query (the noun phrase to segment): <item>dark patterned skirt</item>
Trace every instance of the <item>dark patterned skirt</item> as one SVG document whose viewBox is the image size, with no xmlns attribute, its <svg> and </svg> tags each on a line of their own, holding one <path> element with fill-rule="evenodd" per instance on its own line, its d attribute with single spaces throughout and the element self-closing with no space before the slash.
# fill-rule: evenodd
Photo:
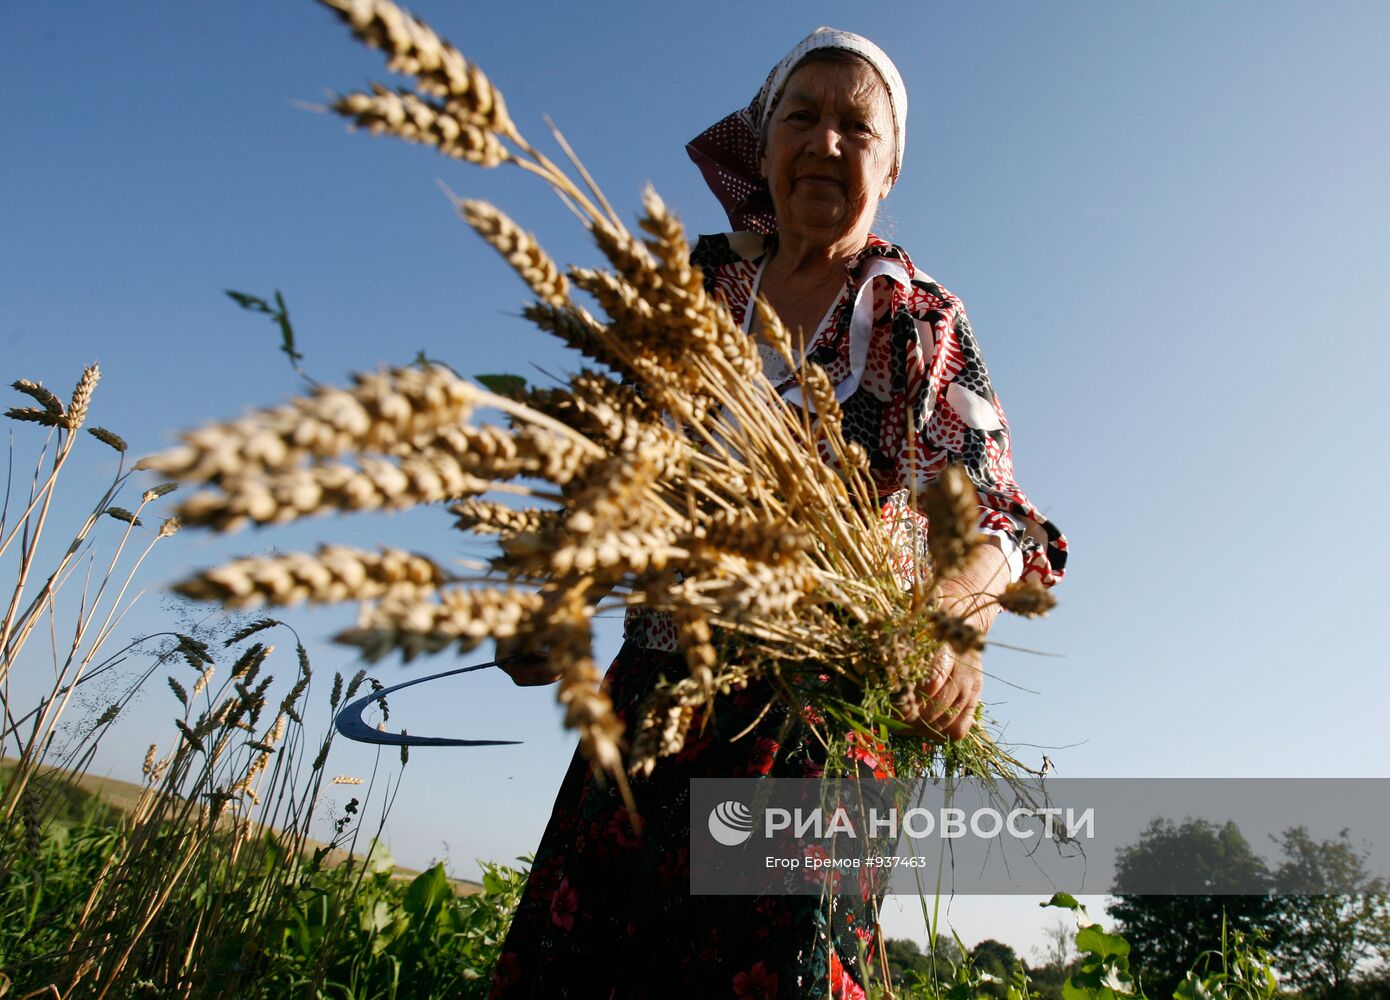
<svg viewBox="0 0 1390 1000">
<path fill-rule="evenodd" d="M 854 886 L 821 896 L 708 896 L 689 893 L 689 781 L 701 777 L 819 777 L 824 770 L 825 752 L 798 714 L 778 705 L 758 719 L 769 698 L 758 686 L 719 699 L 702 734 L 698 717 L 683 751 L 661 760 L 651 776 L 631 780 L 643 832 L 635 833 L 620 793 L 611 781 L 600 784 L 577 751 L 562 784 L 494 975 L 491 998 L 768 998 L 863 998 L 865 966 L 876 967 L 876 913 L 883 893 Z M 687 675 L 682 654 L 649 650 L 626 643 L 603 680 L 621 718 L 631 727 L 639 706 L 659 678 Z M 890 765 L 865 746 L 853 750 L 860 773 L 889 774 Z"/>
</svg>

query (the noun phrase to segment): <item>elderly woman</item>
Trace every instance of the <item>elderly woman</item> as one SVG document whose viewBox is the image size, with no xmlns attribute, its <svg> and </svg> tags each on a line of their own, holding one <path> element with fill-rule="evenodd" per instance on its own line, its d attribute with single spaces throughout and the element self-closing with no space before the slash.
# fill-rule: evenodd
<svg viewBox="0 0 1390 1000">
<path fill-rule="evenodd" d="M 870 234 L 877 205 L 893 188 L 903 162 L 908 97 L 895 66 L 876 45 L 857 35 L 821 28 L 806 38 L 774 68 L 752 105 L 717 124 L 690 144 L 690 152 L 739 233 L 700 238 L 691 257 L 749 335 L 760 336 L 754 300 L 761 296 L 835 382 L 847 436 L 865 446 L 884 507 L 885 528 L 902 540 L 902 574 L 912 573 L 916 514 L 906 499 L 953 462 L 965 466 L 981 497 L 980 527 L 993 543 L 977 547 L 962 574 L 943 585 L 943 601 L 987 631 L 998 607 L 991 602 L 1010 581 L 1026 576 L 1050 586 L 1063 576 L 1066 541 L 1013 482 L 1008 428 L 959 300 L 913 266 L 905 251 Z M 645 824 L 637 834 L 615 789 L 597 782 L 577 752 L 561 788 L 494 977 L 493 997 L 863 997 L 863 955 L 873 955 L 879 899 L 848 890 L 826 898 L 692 896 L 689 891 L 689 780 L 699 777 L 815 777 L 826 764 L 824 747 L 810 736 L 805 719 L 783 707 L 764 713 L 768 692 L 750 689 L 723 699 L 703 730 L 697 725 L 684 749 L 632 785 Z M 629 720 L 658 677 L 684 672 L 671 622 L 661 613 L 630 614 L 622 649 L 604 681 L 622 718 Z M 972 726 L 982 678 L 978 660 L 943 652 L 908 722 L 928 738 L 962 738 Z M 774 352 L 764 350 L 766 375 L 791 402 L 799 401 L 795 375 Z M 878 748 L 855 745 L 858 765 L 881 773 L 891 767 Z M 517 683 L 544 681 L 518 664 L 511 669 Z"/>
</svg>

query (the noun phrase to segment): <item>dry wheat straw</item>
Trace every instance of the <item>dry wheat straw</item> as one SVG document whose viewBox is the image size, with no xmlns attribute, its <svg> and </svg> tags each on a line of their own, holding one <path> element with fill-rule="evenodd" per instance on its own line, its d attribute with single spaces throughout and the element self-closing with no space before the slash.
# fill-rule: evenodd
<svg viewBox="0 0 1390 1000">
<path fill-rule="evenodd" d="M 531 234 L 486 202 L 454 200 L 461 214 L 514 268 L 536 296 L 524 316 L 608 371 L 582 370 L 561 385 L 502 397 L 482 390 L 438 365 L 357 376 L 349 389 L 318 388 L 306 398 L 185 433 L 180 446 L 145 463 L 166 475 L 205 486 L 179 508 L 185 521 L 222 530 L 338 512 L 412 507 L 452 500 L 457 527 L 498 545 L 487 586 L 457 581 L 425 557 L 324 546 L 317 552 L 229 563 L 187 581 L 183 592 L 229 604 L 358 601 L 359 624 L 338 637 L 372 659 L 468 649 L 487 638 L 514 639 L 520 651 L 543 657 L 560 678 L 556 694 L 585 754 L 626 792 L 626 773 L 649 774 L 659 757 L 676 753 L 714 695 L 764 678 L 788 692 L 802 673 L 840 672 L 883 694 L 909 720 L 922 708 L 917 693 L 941 644 L 974 652 L 983 638 L 971 624 L 934 607 L 931 584 L 960 569 L 977 543 L 978 496 L 963 470 L 949 467 L 920 493 L 931 527 L 922 588 L 904 590 L 889 569 L 892 557 L 864 447 L 846 439 L 834 387 L 822 367 L 795 364 L 792 337 L 765 302 L 758 303 L 766 338 L 796 369 L 806 404 L 787 407 L 762 375 L 756 346 L 704 286 L 680 223 L 653 191 L 645 191 L 637 236 L 622 224 L 577 161 L 578 184 L 519 135 L 496 89 L 455 48 L 386 0 L 325 0 L 364 42 L 385 52 L 389 68 L 414 78 L 414 88 L 345 95 L 335 109 L 358 124 L 485 165 L 508 161 L 541 177 L 579 213 L 609 267 L 559 269 Z M 592 618 L 600 609 L 635 605 L 672 612 L 689 675 L 660 686 L 626 732 L 601 686 L 592 651 Z M 1033 589 L 1014 587 L 999 602 L 1021 614 L 1041 613 L 1047 601 Z M 1010 760 L 977 730 L 970 744 L 987 766 L 1005 768 Z M 744 647 L 737 666 L 718 655 L 717 631 Z M 602 320 L 569 299 L 571 286 L 594 297 Z M 517 511 L 486 494 L 522 493 L 533 505 Z M 338 675 L 330 704 L 352 698 L 361 676 L 345 692 Z M 42 408 L 26 419 L 55 418 L 47 398 L 31 387 Z M 485 407 L 504 413 L 506 428 L 478 419 Z M 239 712 L 260 710 L 246 690 Z"/>
<path fill-rule="evenodd" d="M 406 91 L 392 91 L 379 85 L 373 85 L 372 93 L 353 92 L 342 96 L 333 105 L 333 109 L 374 135 L 389 134 L 405 140 L 434 147 L 442 154 L 484 167 L 495 167 L 510 159 L 510 155 L 492 132 L 468 119 L 456 116 L 446 107 L 418 97 Z"/>
<path fill-rule="evenodd" d="M 501 211 L 487 202 L 460 200 L 455 204 L 464 220 L 506 259 L 541 301 L 557 308 L 563 308 L 569 304 L 568 283 L 555 264 L 539 245 L 533 235 L 523 230 Z"/>
<path fill-rule="evenodd" d="M 230 607 L 283 606 L 304 602 L 321 604 L 390 597 L 401 598 L 430 594 L 452 577 L 428 557 L 386 547 L 374 553 L 335 545 L 322 545 L 314 555 L 292 553 L 271 557 L 244 558 L 203 572 L 176 586 L 176 591 L 191 599 L 217 601 Z"/>
<path fill-rule="evenodd" d="M 386 53 L 388 68 L 398 73 L 415 77 L 422 92 L 441 99 L 452 113 L 470 119 L 483 128 L 508 136 L 516 136 L 516 131 L 507 114 L 502 96 L 479 69 L 467 61 L 457 49 L 427 26 L 404 12 L 388 0 L 320 0 L 327 6 L 335 10 L 361 41 Z"/>
<path fill-rule="evenodd" d="M 183 446 L 143 460 L 139 466 L 189 481 L 215 483 L 230 475 L 249 476 L 294 469 L 307 459 L 327 459 L 354 451 L 381 452 L 425 434 L 465 424 L 483 392 L 439 367 L 399 369 L 354 376 L 351 389 L 319 387 L 311 397 L 296 399 L 286 406 L 258 411 L 241 420 L 210 425 L 182 434 Z"/>
</svg>

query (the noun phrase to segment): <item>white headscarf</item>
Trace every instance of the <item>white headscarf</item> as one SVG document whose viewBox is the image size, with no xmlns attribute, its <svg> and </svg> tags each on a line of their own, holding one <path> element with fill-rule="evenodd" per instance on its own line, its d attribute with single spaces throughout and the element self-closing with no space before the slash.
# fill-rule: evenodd
<svg viewBox="0 0 1390 1000">
<path fill-rule="evenodd" d="M 767 121 L 788 79 L 799 63 L 808 53 L 820 49 L 837 49 L 851 52 L 867 60 L 876 70 L 886 85 L 895 129 L 895 175 L 901 168 L 905 144 L 905 128 L 908 106 L 906 89 L 895 64 L 878 46 L 868 39 L 857 34 L 822 26 L 804 38 L 772 70 L 750 110 L 757 114 L 756 129 L 758 135 L 764 135 Z"/>
<path fill-rule="evenodd" d="M 886 85 L 895 129 L 895 177 L 900 171 L 905 148 L 905 128 L 907 113 L 907 94 L 899 72 L 889 57 L 871 41 L 857 34 L 821 26 L 800 42 L 773 68 L 755 99 L 746 107 L 724 117 L 687 144 L 688 153 L 728 215 L 735 231 L 775 232 L 776 220 L 769 190 L 759 168 L 759 144 L 765 123 L 791 73 L 807 54 L 818 49 L 841 49 L 857 54 L 871 63 Z"/>
</svg>

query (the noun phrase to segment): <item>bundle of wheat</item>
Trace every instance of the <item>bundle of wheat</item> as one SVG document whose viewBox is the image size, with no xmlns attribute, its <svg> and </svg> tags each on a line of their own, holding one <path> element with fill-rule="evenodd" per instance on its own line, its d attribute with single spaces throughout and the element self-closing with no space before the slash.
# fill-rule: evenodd
<svg viewBox="0 0 1390 1000">
<path fill-rule="evenodd" d="M 835 719 L 880 734 L 901 725 L 899 711 L 922 686 L 940 643 L 977 647 L 979 634 L 936 606 L 934 584 L 960 566 L 977 542 L 975 493 L 963 471 L 951 468 L 919 500 L 931 512 L 930 559 L 907 587 L 891 570 L 893 555 L 863 448 L 845 438 L 833 386 L 822 368 L 797 364 L 788 333 L 771 310 L 761 306 L 765 335 L 798 374 L 805 404 L 789 407 L 764 377 L 757 350 L 691 267 L 683 227 L 654 192 L 645 193 L 640 236 L 628 231 L 572 154 L 573 177 L 521 137 L 495 87 L 454 48 L 387 0 L 326 0 L 364 43 L 386 51 L 391 69 L 415 77 L 414 91 L 380 88 L 339 98 L 333 107 L 362 128 L 436 146 L 440 152 L 484 166 L 511 164 L 538 176 L 580 215 L 609 266 L 561 271 L 532 237 L 490 204 L 459 200 L 458 212 L 515 269 L 537 298 L 525 315 L 596 364 L 557 387 L 492 392 L 437 366 L 380 371 L 235 421 L 186 432 L 182 446 L 146 461 L 147 467 L 207 486 L 182 505 L 183 523 L 224 531 L 332 512 L 402 508 L 450 500 L 460 529 L 497 540 L 498 553 L 488 574 L 456 574 L 420 555 L 326 547 L 314 553 L 241 560 L 203 573 L 183 585 L 184 593 L 236 605 L 356 600 L 361 606 L 359 626 L 339 637 L 371 658 L 470 648 L 490 637 L 547 658 L 560 676 L 558 696 L 587 756 L 619 782 L 681 748 L 691 723 L 717 694 L 761 678 L 782 698 L 800 699 L 803 676 L 841 673 L 865 693 L 859 715 Z M 591 619 L 602 609 L 635 606 L 672 613 L 690 675 L 654 691 L 627 747 L 593 661 Z M 1016 764 L 978 727 L 950 753 L 976 770 L 1006 773 Z M 1034 588 L 1014 589 L 1011 602 L 1035 613 L 1042 606 Z M 597 317 L 572 298 L 572 288 L 588 293 L 604 312 Z M 528 498 L 524 510 L 500 502 L 498 493 Z M 479 419 L 492 409 L 506 415 L 505 427 Z"/>
</svg>

